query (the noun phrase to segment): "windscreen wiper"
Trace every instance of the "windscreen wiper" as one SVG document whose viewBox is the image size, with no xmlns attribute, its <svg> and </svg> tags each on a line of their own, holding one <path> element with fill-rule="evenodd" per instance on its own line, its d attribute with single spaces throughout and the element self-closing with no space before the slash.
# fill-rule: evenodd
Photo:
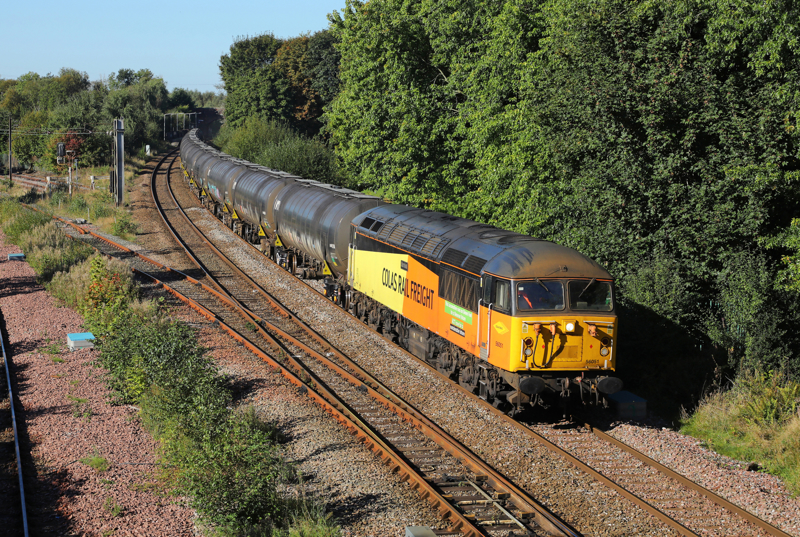
<svg viewBox="0 0 800 537">
<path fill-rule="evenodd" d="M 578 297 L 579 299 L 587 289 L 595 282 L 596 278 L 592 278 L 588 285 L 581 291 L 581 292 Z"/>
<path fill-rule="evenodd" d="M 550 291 L 550 289 L 537 278 L 534 278 L 534 281 L 537 283 L 550 294 L 555 297 L 556 295 Z"/>
</svg>

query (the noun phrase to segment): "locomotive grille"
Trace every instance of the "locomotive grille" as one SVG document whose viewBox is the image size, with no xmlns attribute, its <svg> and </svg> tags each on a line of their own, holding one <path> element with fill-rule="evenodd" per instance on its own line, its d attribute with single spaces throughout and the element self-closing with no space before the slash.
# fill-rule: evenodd
<svg viewBox="0 0 800 537">
<path fill-rule="evenodd" d="M 389 236 L 396 227 L 400 225 L 398 222 L 393 225 L 384 225 L 381 230 L 377 237 L 382 240 L 387 240 Z"/>
<path fill-rule="evenodd" d="M 462 263 L 468 254 L 465 252 L 458 250 L 454 248 L 450 248 L 443 253 L 442 261 L 451 265 L 458 267 L 460 267 Z"/>
<path fill-rule="evenodd" d="M 430 257 L 436 257 L 439 253 L 451 240 L 435 236 L 430 238 L 421 249 L 421 253 Z"/>
<path fill-rule="evenodd" d="M 414 242 L 419 236 L 412 230 L 408 230 L 401 241 L 401 245 L 406 248 L 410 248 Z"/>
<path fill-rule="evenodd" d="M 403 240 L 409 232 L 410 228 L 402 224 L 398 224 L 392 231 L 388 237 L 387 241 L 394 244 L 402 244 Z"/>
<path fill-rule="evenodd" d="M 485 259 L 475 256 L 470 255 L 466 260 L 463 268 L 468 271 L 476 274 L 480 274 L 480 272 L 483 267 L 487 262 Z"/>
<path fill-rule="evenodd" d="M 360 227 L 366 229 L 370 229 L 373 224 L 374 224 L 375 220 L 369 217 L 368 217 L 364 219 L 360 225 Z"/>
</svg>

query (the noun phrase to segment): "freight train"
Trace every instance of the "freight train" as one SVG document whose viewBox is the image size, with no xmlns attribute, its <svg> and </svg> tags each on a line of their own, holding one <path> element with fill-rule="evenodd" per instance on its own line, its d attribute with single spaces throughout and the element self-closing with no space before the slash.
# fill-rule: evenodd
<svg viewBox="0 0 800 537">
<path fill-rule="evenodd" d="M 615 376 L 617 323 L 614 282 L 610 274 L 593 260 L 568 247 L 439 212 L 384 202 L 381 198 L 263 167 L 222 153 L 201 141 L 193 130 L 182 139 L 180 147 L 183 171 L 205 206 L 226 225 L 296 277 L 323 279 L 325 296 L 391 340 L 485 400 L 513 414 L 529 407 L 577 398 L 588 404 L 606 404 L 606 396 L 620 390 L 623 382 Z"/>
</svg>

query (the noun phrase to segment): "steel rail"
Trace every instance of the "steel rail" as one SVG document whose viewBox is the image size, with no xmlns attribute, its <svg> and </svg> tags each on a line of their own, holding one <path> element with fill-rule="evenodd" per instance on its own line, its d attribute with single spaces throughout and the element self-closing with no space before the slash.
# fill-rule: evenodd
<svg viewBox="0 0 800 537">
<path fill-rule="evenodd" d="M 574 466 L 580 469 L 629 500 L 679 533 L 688 537 L 699 537 L 699 535 L 659 509 L 596 470 L 541 435 L 524 426 L 493 406 L 478 398 L 471 392 L 443 375 L 434 367 L 397 345 L 392 345 L 440 377 L 449 381 L 456 389 L 484 404 L 485 408 L 514 427 L 533 437 L 550 451 L 564 458 Z M 591 425 L 586 425 L 596 436 L 622 449 L 664 475 L 703 495 L 711 501 L 752 523 L 775 537 L 791 537 L 790 535 L 766 521 L 739 507 L 718 495 L 641 453 Z M 330 299 L 301 279 L 292 275 L 300 283 L 327 300 Z M 226 227 L 230 233 L 256 251 L 264 255 L 257 247 L 244 240 Z M 364 326 L 372 330 L 369 325 L 350 315 Z M 269 257 L 264 256 L 269 262 L 274 263 Z"/>
<path fill-rule="evenodd" d="M 170 192 L 175 205 L 193 230 L 214 253 L 239 276 L 244 279 L 284 316 L 288 317 L 306 333 L 360 374 L 356 377 L 304 343 L 245 307 L 241 307 L 253 321 L 258 322 L 259 328 L 265 325 L 355 386 L 365 386 L 369 395 L 403 419 L 413 422 L 420 431 L 478 475 L 486 476 L 486 481 L 495 488 L 509 494 L 511 500 L 519 510 L 531 514 L 538 525 L 550 533 L 561 535 L 576 535 L 574 531 L 499 473 L 417 410 L 384 386 L 342 353 L 285 307 L 242 271 L 210 242 L 200 230 L 196 228 L 176 200 L 170 187 Z M 288 359 L 298 368 L 305 369 L 308 373 L 313 374 L 287 352 Z M 174 236 L 186 251 L 187 246 L 174 229 L 170 229 Z M 156 168 L 152 174 L 151 190 L 155 191 Z M 213 276 L 207 273 L 198 259 L 195 264 L 213 280 Z M 170 228 L 163 210 L 158 208 L 162 218 Z M 216 281 L 218 288 L 223 286 Z M 187 251 L 192 258 L 197 258 Z"/>
<path fill-rule="evenodd" d="M 373 452 L 405 481 L 409 481 L 411 486 L 448 522 L 454 531 L 462 532 L 466 537 L 478 537 L 484 534 L 457 510 L 429 483 L 412 469 L 368 424 L 364 423 L 358 415 L 325 388 L 320 388 L 323 383 L 317 382 L 315 387 L 311 387 L 290 369 L 272 357 L 201 304 L 180 292 L 147 272 L 133 268 L 132 271 L 149 279 L 156 285 L 186 304 L 191 308 L 229 334 L 232 338 L 271 366 L 277 368 L 282 376 L 297 387 L 330 414 Z M 215 289 L 187 275 L 140 254 L 114 241 L 90 231 L 82 230 L 82 234 L 88 234 L 101 240 L 115 248 L 135 256 L 162 269 L 179 275 L 192 284 L 212 295 L 232 309 L 238 309 L 236 303 Z M 266 332 L 262 336 L 272 343 L 275 348 L 285 352 L 286 348 Z M 290 359 L 294 366 L 296 361 Z M 312 371 L 311 376 L 316 379 Z"/>
<path fill-rule="evenodd" d="M 723 508 L 733 512 L 772 535 L 779 537 L 791 537 L 789 534 L 750 513 L 686 477 L 660 463 L 625 443 L 613 437 L 601 429 L 590 424 L 583 424 L 590 432 L 602 440 L 626 452 L 665 475 L 679 482 L 691 490 L 699 493 Z"/>
<path fill-rule="evenodd" d="M 311 389 L 306 383 L 302 384 L 314 400 L 330 411 L 335 410 L 338 415 L 347 416 L 348 420 L 359 432 L 355 435 L 372 450 L 378 454 L 383 462 L 391 462 L 392 468 L 401 471 L 404 479 L 413 482 L 412 488 L 417 489 L 421 496 L 432 504 L 442 518 L 449 521 L 451 528 L 469 537 L 478 537 L 484 535 L 476 526 L 448 501 L 404 460 L 402 456 L 389 446 L 373 428 L 366 423 L 350 408 L 327 388 L 324 382 L 318 376 L 294 359 L 288 349 L 257 324 L 257 331 L 278 350 L 285 352 L 288 359 L 296 371 L 301 371 L 315 380 L 315 386 Z M 155 192 L 155 182 L 158 171 L 170 153 L 164 157 L 155 167 L 151 176 L 151 192 L 160 215 L 173 236 L 197 266 L 223 293 L 227 293 L 222 285 L 207 271 L 205 267 L 193 254 L 166 217 Z M 267 355 L 241 334 L 231 336 L 264 360 Z M 252 322 L 258 320 L 233 297 L 229 297 L 226 301 L 245 318 Z M 269 362 L 280 365 L 281 369 L 288 369 L 270 357 Z M 204 237 L 200 236 L 209 246 L 214 248 Z M 177 208 L 181 207 L 172 196 Z M 169 170 L 166 180 L 169 184 Z M 199 230 L 191 226 L 200 235 Z M 186 217 L 185 213 L 181 210 L 182 215 Z"/>
<path fill-rule="evenodd" d="M 6 351 L 5 339 L 0 330 L 0 346 L 4 363 L 9 398 L 9 402 L 14 439 L 15 456 L 16 456 L 19 487 L 20 492 L 21 508 L 24 536 L 28 537 L 29 533 L 27 515 L 22 468 L 22 463 L 19 444 L 19 436 L 14 406 L 14 394 L 11 381 L 11 374 L 9 366 L 9 361 L 10 357 Z M 2 318 L 2 312 L 0 312 L 0 318 Z"/>
</svg>

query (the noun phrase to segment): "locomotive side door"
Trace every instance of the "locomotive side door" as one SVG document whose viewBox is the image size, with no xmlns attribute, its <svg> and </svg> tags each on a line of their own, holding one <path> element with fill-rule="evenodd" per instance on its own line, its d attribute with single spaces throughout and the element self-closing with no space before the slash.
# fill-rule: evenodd
<svg viewBox="0 0 800 537">
<path fill-rule="evenodd" d="M 491 312 L 494 296 L 493 290 L 495 280 L 492 276 L 483 274 L 482 279 L 482 295 L 479 301 L 478 316 L 478 337 L 479 357 L 483 360 L 488 361 L 489 355 L 489 344 L 491 325 Z"/>
<path fill-rule="evenodd" d="M 479 307 L 479 314 L 478 341 L 480 349 L 480 358 L 489 362 L 492 346 L 492 319 L 494 311 L 509 315 L 511 314 L 511 306 L 510 297 L 511 281 L 505 280 L 484 274 L 482 281 L 482 297 Z"/>
</svg>

